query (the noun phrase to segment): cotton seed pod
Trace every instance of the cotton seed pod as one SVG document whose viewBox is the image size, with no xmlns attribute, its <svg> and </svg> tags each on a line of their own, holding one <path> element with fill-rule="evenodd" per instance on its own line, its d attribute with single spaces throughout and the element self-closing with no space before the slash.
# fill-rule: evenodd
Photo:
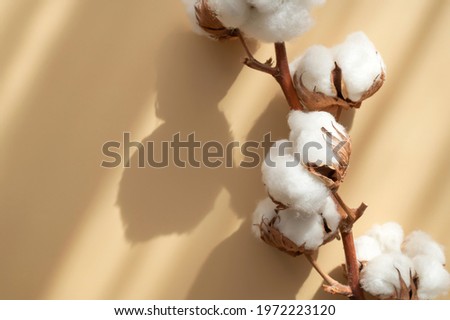
<svg viewBox="0 0 450 320">
<path fill-rule="evenodd" d="M 380 73 L 380 75 L 375 78 L 371 87 L 363 94 L 359 100 L 353 101 L 349 99 L 345 83 L 343 80 L 341 68 L 335 62 L 335 66 L 330 75 L 333 92 L 337 92 L 335 96 L 330 96 L 320 92 L 308 90 L 302 82 L 302 74 L 294 73 L 294 84 L 299 98 L 303 105 L 307 107 L 311 111 L 326 111 L 334 114 L 338 108 L 342 108 L 346 110 L 353 108 L 359 108 L 363 101 L 375 94 L 382 86 L 385 80 L 385 75 L 384 71 Z"/>
<path fill-rule="evenodd" d="M 279 226 L 284 226 L 280 224 L 280 216 L 278 211 L 277 215 L 270 219 L 262 218 L 259 227 L 259 232 L 261 240 L 267 244 L 274 247 L 283 252 L 295 257 L 304 254 L 311 254 L 321 246 L 333 240 L 338 237 L 338 229 L 331 231 L 328 227 L 325 219 L 315 215 L 308 218 L 317 218 L 323 222 L 319 225 L 322 229 L 320 241 L 315 245 L 311 247 L 311 245 L 306 243 L 300 244 L 296 243 L 283 232 Z M 290 212 L 287 214 L 296 214 L 291 212 Z M 293 222 L 289 221 L 288 224 Z"/>
<path fill-rule="evenodd" d="M 333 151 L 334 157 L 338 163 L 322 164 L 318 166 L 314 163 L 306 163 L 305 165 L 308 171 L 322 180 L 326 186 L 333 191 L 338 189 L 340 185 L 343 181 L 346 175 L 349 164 L 351 152 L 351 141 L 349 135 L 345 132 L 340 131 L 333 125 L 336 132 L 336 136 L 322 127 L 322 132 L 331 143 L 331 147 Z"/>
<path fill-rule="evenodd" d="M 332 48 L 316 45 L 309 48 L 302 57 L 298 58 L 291 66 L 294 70 L 292 71 L 294 83 L 299 97 L 308 110 L 321 110 L 336 114 L 340 109 L 359 108 L 362 102 L 377 92 L 385 81 L 386 73 L 386 68 L 381 56 L 373 44 L 363 32 L 356 32 L 347 36 L 344 42 Z"/>
<path fill-rule="evenodd" d="M 236 29 L 225 27 L 222 23 L 218 18 L 216 13 L 211 9 L 208 3 L 208 0 L 199 0 L 195 5 L 195 11 L 197 22 L 200 28 L 206 32 L 212 39 L 219 40 L 225 40 L 237 37 Z"/>
</svg>

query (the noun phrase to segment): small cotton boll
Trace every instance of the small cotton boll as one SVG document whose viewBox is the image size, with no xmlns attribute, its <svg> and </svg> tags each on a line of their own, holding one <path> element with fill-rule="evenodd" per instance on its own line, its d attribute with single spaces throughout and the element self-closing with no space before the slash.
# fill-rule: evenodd
<svg viewBox="0 0 450 320">
<path fill-rule="evenodd" d="M 383 298 L 388 298 L 395 294 L 395 290 L 400 291 L 401 285 L 398 272 L 399 272 L 403 280 L 408 288 L 410 285 L 410 272 L 414 273 L 414 267 L 410 258 L 399 253 L 391 253 L 387 254 L 382 254 L 370 260 L 361 272 L 361 278 L 360 282 L 363 289 L 373 295 Z"/>
<path fill-rule="evenodd" d="M 323 46 L 316 45 L 309 48 L 305 53 L 303 57 L 299 62 L 295 75 L 297 81 L 301 81 L 308 90 L 312 92 L 320 92 L 328 96 L 335 96 L 337 94 L 331 79 L 331 74 L 335 66 L 334 59 L 331 50 Z"/>
<path fill-rule="evenodd" d="M 262 237 L 261 236 L 260 230 L 259 226 L 263 220 L 263 219 L 268 222 L 274 217 L 276 216 L 276 214 L 275 210 L 276 206 L 270 198 L 265 198 L 267 199 L 262 200 L 258 203 L 256 208 L 254 212 L 253 211 L 252 227 L 252 231 L 254 235 L 258 238 Z"/>
<path fill-rule="evenodd" d="M 287 41 L 307 31 L 312 25 L 312 19 L 309 12 L 309 8 L 305 7 L 303 1 L 285 0 L 276 10 L 269 12 L 262 12 L 254 8 L 250 13 L 249 18 L 246 23 L 241 26 L 242 31 L 249 36 L 264 42 L 282 42 Z"/>
<path fill-rule="evenodd" d="M 429 235 L 422 231 L 414 231 L 406 237 L 403 243 L 402 250 L 405 254 L 412 258 L 418 255 L 428 255 L 431 259 L 435 260 L 441 264 L 444 265 L 446 262 L 445 254 L 442 246 L 433 240 Z"/>
<path fill-rule="evenodd" d="M 325 232 L 324 234 L 323 221 L 319 215 L 305 215 L 297 213 L 293 210 L 283 210 L 279 212 L 280 219 L 275 223 L 275 227 L 298 246 L 304 245 L 305 249 L 310 250 L 315 250 L 323 243 Z"/>
<path fill-rule="evenodd" d="M 374 258 L 382 254 L 380 245 L 377 240 L 373 238 L 366 235 L 361 236 L 355 239 L 355 247 L 357 259 L 360 261 L 370 261 Z"/>
<path fill-rule="evenodd" d="M 271 147 L 270 151 L 262 165 L 262 175 L 263 181 L 267 188 L 269 194 L 276 200 L 293 209 L 309 214 L 319 214 L 325 203 L 326 198 L 330 195 L 329 189 L 317 178 L 308 172 L 299 162 L 292 153 L 292 148 L 286 147 L 292 144 L 287 140 L 279 140 Z"/>
<path fill-rule="evenodd" d="M 367 233 L 368 236 L 372 237 L 377 240 L 380 245 L 381 249 L 383 253 L 394 252 L 401 252 L 401 247 L 403 240 L 403 236 L 404 236 L 402 227 L 397 223 L 389 222 L 382 225 L 374 225 Z"/>
<path fill-rule="evenodd" d="M 331 232 L 335 232 L 339 226 L 340 220 L 341 222 L 341 217 L 337 209 L 337 208 L 336 204 L 331 196 L 327 196 L 324 206 L 322 210 L 322 216 L 325 220 L 327 224 L 327 225 L 331 230 Z"/>
<path fill-rule="evenodd" d="M 359 101 L 364 93 L 373 85 L 375 79 L 383 73 L 385 69 L 385 65 L 380 55 L 373 44 L 363 32 L 357 32 L 349 35 L 346 39 L 345 42 L 333 48 L 335 60 L 338 65 L 342 70 L 343 79 L 346 87 L 349 99 L 353 101 Z"/>
<path fill-rule="evenodd" d="M 298 153 L 300 159 L 304 164 L 309 163 L 314 163 L 318 165 L 339 165 L 339 159 L 334 156 L 332 141 L 327 136 L 322 129 L 323 128 L 337 138 L 342 134 L 347 135 L 345 128 L 341 124 L 337 123 L 335 119 L 330 113 L 322 111 L 305 112 L 294 110 L 288 114 L 288 124 L 291 130 L 289 139 L 294 143 L 294 152 Z"/>
<path fill-rule="evenodd" d="M 246 1 L 242 0 L 208 0 L 208 4 L 212 10 L 216 13 L 218 18 L 222 23 L 225 26 L 229 28 L 238 28 L 248 20 L 250 12 L 250 6 Z"/>
<path fill-rule="evenodd" d="M 419 299 L 434 299 L 440 296 L 447 294 L 450 288 L 450 275 L 444 267 L 443 265 L 427 256 L 423 255 L 418 255 L 413 260 L 414 265 L 418 278 L 418 288 L 417 292 Z"/>
</svg>

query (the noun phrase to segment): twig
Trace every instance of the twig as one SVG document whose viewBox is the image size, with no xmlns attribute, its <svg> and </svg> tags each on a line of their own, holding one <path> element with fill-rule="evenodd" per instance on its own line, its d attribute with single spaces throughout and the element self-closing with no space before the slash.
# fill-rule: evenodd
<svg viewBox="0 0 450 320">
<path fill-rule="evenodd" d="M 359 267 L 356 255 L 352 230 L 344 230 L 340 229 L 345 256 L 348 282 L 350 288 L 354 299 L 360 300 L 364 300 L 364 294 L 360 286 L 359 279 Z"/>
<path fill-rule="evenodd" d="M 360 279 L 359 272 L 359 266 L 356 255 L 352 229 L 353 225 L 363 214 L 367 207 L 367 205 L 363 203 L 356 209 L 349 208 L 336 191 L 333 195 L 339 211 L 343 219 L 340 226 L 340 230 L 344 251 L 346 262 L 347 277 L 349 286 L 353 294 L 353 299 L 364 299 L 364 294 L 360 286 L 359 279 Z"/>
<path fill-rule="evenodd" d="M 329 275 L 322 271 L 317 262 L 311 255 L 307 254 L 305 254 L 305 256 L 308 261 L 319 274 L 328 285 L 323 286 L 325 291 L 329 293 L 335 294 L 339 294 L 343 295 L 347 297 L 351 297 L 353 295 L 350 287 L 342 284 L 336 280 L 334 279 Z"/>
<path fill-rule="evenodd" d="M 244 38 L 240 31 L 236 31 L 239 38 L 248 57 L 244 60 L 244 64 L 253 69 L 270 74 L 274 77 L 279 84 L 291 109 L 294 110 L 303 110 L 303 108 L 298 97 L 291 78 L 285 44 L 285 42 L 275 43 L 276 66 L 272 67 L 273 60 L 270 58 L 264 64 L 256 59 L 255 59 L 248 47 Z"/>
</svg>

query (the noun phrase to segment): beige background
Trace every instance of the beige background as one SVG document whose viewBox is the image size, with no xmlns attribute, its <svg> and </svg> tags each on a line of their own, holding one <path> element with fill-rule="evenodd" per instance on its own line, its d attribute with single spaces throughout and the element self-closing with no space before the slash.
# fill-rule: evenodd
<svg viewBox="0 0 450 320">
<path fill-rule="evenodd" d="M 287 137 L 285 117 L 288 110 L 276 84 L 271 78 L 242 66 L 243 52 L 237 43 L 216 43 L 192 34 L 181 3 L 175 0 L 0 0 L 0 238 L 0 298 L 79 299 L 289 299 L 330 298 L 320 291 L 321 280 L 309 267 L 303 257 L 294 259 L 256 241 L 249 232 L 251 213 L 257 201 L 265 195 L 259 170 L 229 169 L 138 169 L 134 160 L 131 168 L 103 169 L 101 145 L 110 140 L 121 141 L 123 132 L 130 132 L 132 140 L 161 142 L 179 131 L 185 135 L 193 131 L 201 141 L 216 139 L 220 142 L 258 140 L 270 129 L 275 138 Z M 357 112 L 352 131 L 353 151 L 349 175 L 340 192 L 350 205 L 365 201 L 370 207 L 356 228 L 355 235 L 361 234 L 373 224 L 394 220 L 400 222 L 407 232 L 419 228 L 431 233 L 435 239 L 449 247 L 450 198 L 449 143 L 450 0 L 403 0 L 381 1 L 357 0 L 329 0 L 327 5 L 314 11 L 317 23 L 311 31 L 287 46 L 292 59 L 314 43 L 333 45 L 342 41 L 349 32 L 363 30 L 373 40 L 388 65 L 388 80 L 380 92 Z M 340 242 L 333 242 L 320 251 L 319 262 L 328 273 L 339 274 L 337 268 L 344 260 Z M 254 45 L 257 57 L 264 59 L 272 55 L 272 46 Z M 235 164 L 242 160 L 236 152 Z"/>
</svg>

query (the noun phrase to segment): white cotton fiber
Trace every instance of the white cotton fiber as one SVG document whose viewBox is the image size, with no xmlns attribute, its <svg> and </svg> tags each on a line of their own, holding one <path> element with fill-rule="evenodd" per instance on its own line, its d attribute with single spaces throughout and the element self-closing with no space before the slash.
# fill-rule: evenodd
<svg viewBox="0 0 450 320">
<path fill-rule="evenodd" d="M 370 261 L 374 258 L 382 254 L 380 245 L 377 240 L 372 237 L 365 235 L 364 235 L 355 239 L 355 246 L 357 259 L 360 261 Z"/>
<path fill-rule="evenodd" d="M 413 258 L 414 265 L 418 278 L 418 290 L 417 292 L 419 299 L 433 299 L 443 295 L 447 294 L 450 288 L 450 276 L 444 266 L 438 262 L 425 255 L 419 255 Z"/>
<path fill-rule="evenodd" d="M 216 13 L 218 18 L 222 23 L 225 26 L 232 28 L 238 28 L 248 20 L 250 12 L 250 5 L 244 0 L 208 0 L 208 4 L 212 10 Z"/>
<path fill-rule="evenodd" d="M 315 250 L 324 242 L 324 230 L 322 218 L 318 215 L 306 215 L 297 213 L 293 210 L 284 210 L 279 212 L 280 219 L 275 223 L 275 227 L 288 238 L 299 246 L 304 245 L 305 249 L 310 250 Z"/>
<path fill-rule="evenodd" d="M 428 255 L 430 260 L 434 260 L 443 265 L 446 263 L 446 260 L 444 252 L 443 247 L 432 239 L 429 235 L 422 231 L 415 231 L 408 235 L 403 243 L 402 249 L 405 254 L 412 258 L 419 255 Z"/>
<path fill-rule="evenodd" d="M 367 233 L 368 236 L 372 237 L 377 240 L 383 253 L 396 252 L 400 252 L 404 236 L 402 227 L 397 223 L 393 222 L 389 222 L 381 225 L 374 225 Z"/>
<path fill-rule="evenodd" d="M 279 140 L 271 147 L 270 151 L 262 165 L 262 171 L 263 181 L 267 188 L 268 192 L 274 199 L 295 210 L 301 211 L 308 214 L 320 214 L 327 198 L 330 194 L 329 189 L 316 177 L 307 171 L 292 154 L 292 148 L 283 148 L 291 143 L 287 140 Z"/>
<path fill-rule="evenodd" d="M 276 10 L 283 4 L 284 0 L 247 0 L 247 3 L 251 6 L 258 10 L 259 12 L 266 13 L 274 12 Z"/>
<path fill-rule="evenodd" d="M 321 45 L 316 45 L 309 48 L 305 53 L 296 66 L 291 66 L 296 69 L 295 74 L 296 80 L 301 82 L 310 92 L 320 92 L 328 96 L 336 96 L 336 90 L 332 82 L 332 72 L 335 67 L 335 62 L 331 50 Z"/>
<path fill-rule="evenodd" d="M 328 227 L 330 228 L 331 232 L 335 232 L 339 226 L 340 220 L 341 222 L 341 217 L 337 209 L 337 208 L 336 204 L 331 196 L 327 196 L 324 206 L 322 210 L 322 216 L 326 221 Z"/>
<path fill-rule="evenodd" d="M 400 272 L 402 278 L 407 286 L 409 287 L 410 283 L 410 272 L 414 273 L 414 267 L 410 258 L 400 253 L 390 253 L 388 254 L 382 254 L 370 260 L 361 272 L 361 280 L 360 282 L 363 289 L 373 295 L 383 298 L 388 298 L 395 294 L 396 290 L 399 291 L 401 287 L 398 271 Z"/>
<path fill-rule="evenodd" d="M 276 206 L 272 201 L 270 198 L 265 198 L 267 199 L 262 200 L 258 203 L 256 208 L 254 212 L 253 211 L 252 224 L 252 231 L 254 235 L 258 238 L 261 236 L 259 227 L 264 218 L 264 220 L 268 223 L 273 218 L 276 214 L 275 210 Z"/>
<path fill-rule="evenodd" d="M 288 114 L 288 123 L 291 130 L 290 139 L 294 144 L 294 152 L 298 154 L 303 164 L 310 163 L 314 163 L 318 165 L 337 165 L 340 161 L 334 155 L 332 142 L 322 130 L 322 128 L 329 132 L 335 137 L 339 139 L 340 134 L 347 135 L 345 128 L 341 125 L 337 123 L 335 119 L 330 113 L 322 111 L 306 112 L 294 110 Z"/>
<path fill-rule="evenodd" d="M 385 69 L 385 65 L 380 55 L 373 44 L 363 32 L 357 32 L 349 35 L 346 39 L 344 43 L 336 46 L 332 49 L 334 53 L 335 61 L 342 70 L 343 78 L 347 91 L 349 99 L 353 101 L 359 101 L 364 93 L 372 86 L 376 78 L 380 76 Z"/>
<path fill-rule="evenodd" d="M 280 1 L 254 0 L 247 1 L 251 6 L 250 14 L 248 20 L 241 26 L 241 30 L 249 36 L 265 42 L 280 42 L 287 41 L 305 32 L 311 27 L 313 22 L 310 13 L 311 6 L 321 4 L 321 1 L 289 0 Z"/>
</svg>

